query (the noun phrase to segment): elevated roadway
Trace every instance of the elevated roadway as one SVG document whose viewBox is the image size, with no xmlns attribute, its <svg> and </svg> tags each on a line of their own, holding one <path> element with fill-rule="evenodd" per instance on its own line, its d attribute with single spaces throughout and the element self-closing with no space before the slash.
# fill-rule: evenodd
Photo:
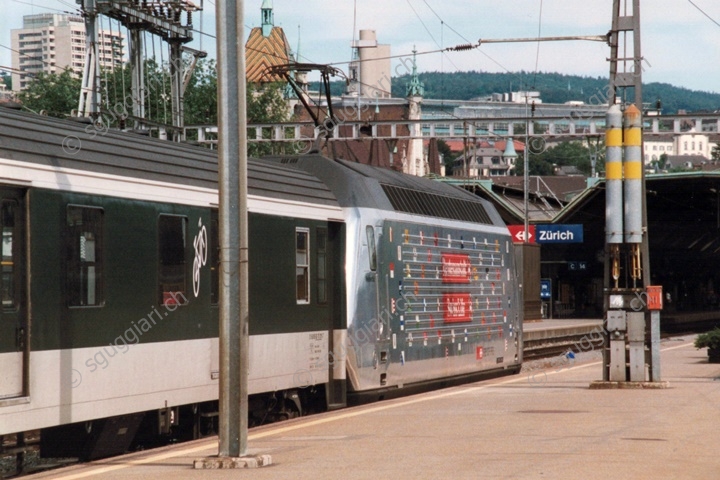
<svg viewBox="0 0 720 480">
<path fill-rule="evenodd" d="M 565 114 L 534 116 L 529 121 L 527 116 L 439 117 L 418 120 L 380 121 L 356 120 L 340 116 L 337 123 L 327 123 L 327 130 L 332 132 L 331 141 L 370 138 L 388 141 L 419 138 L 453 139 L 524 136 L 527 121 L 529 135 L 550 142 L 578 140 L 605 135 L 605 117 L 603 109 L 582 109 L 579 105 L 577 110 L 570 110 Z M 654 140 L 671 140 L 674 136 L 693 129 L 698 133 L 717 135 L 720 130 L 720 113 L 653 115 L 644 117 L 643 135 Z M 252 143 L 279 143 L 308 142 L 316 138 L 319 132 L 310 121 L 269 124 L 248 124 L 248 141 Z M 185 126 L 185 138 L 197 138 L 200 143 L 217 143 L 217 127 L 213 125 Z"/>
</svg>

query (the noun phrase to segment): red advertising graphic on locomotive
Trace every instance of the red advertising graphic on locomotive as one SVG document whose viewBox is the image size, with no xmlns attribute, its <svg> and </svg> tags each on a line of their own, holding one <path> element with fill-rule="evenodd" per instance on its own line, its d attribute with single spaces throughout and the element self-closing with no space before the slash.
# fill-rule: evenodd
<svg viewBox="0 0 720 480">
<path fill-rule="evenodd" d="M 442 303 L 443 315 L 445 323 L 449 323 L 468 322 L 472 320 L 472 305 L 471 298 L 469 293 L 445 293 L 442 297 Z"/>
<path fill-rule="evenodd" d="M 470 294 L 466 292 L 461 293 L 444 293 L 442 297 L 442 310 L 445 323 L 468 322 L 472 320 L 472 303 Z M 470 259 L 469 255 L 463 254 L 454 254 L 444 253 L 441 255 L 442 267 L 442 283 L 463 284 L 470 283 L 471 267 Z"/>
<path fill-rule="evenodd" d="M 470 283 L 470 277 L 471 267 L 469 255 L 459 254 L 452 254 L 444 253 L 441 255 L 442 267 L 442 279 L 443 283 Z"/>
</svg>

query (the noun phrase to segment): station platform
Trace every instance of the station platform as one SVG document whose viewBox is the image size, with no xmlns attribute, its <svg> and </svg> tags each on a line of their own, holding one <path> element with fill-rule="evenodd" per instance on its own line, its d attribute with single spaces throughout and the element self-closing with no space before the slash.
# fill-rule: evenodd
<svg viewBox="0 0 720 480">
<path fill-rule="evenodd" d="M 589 333 L 597 330 L 597 328 L 602 328 L 603 323 L 602 319 L 544 319 L 540 320 L 525 322 L 523 325 L 523 337 L 525 342 L 529 341 L 575 335 L 579 333 Z"/>
<path fill-rule="evenodd" d="M 531 321 L 523 323 L 523 350 L 525 360 L 555 354 L 559 354 L 564 351 L 572 351 L 576 353 L 601 347 L 602 341 L 603 321 L 599 319 L 545 319 L 535 321 Z"/>
<path fill-rule="evenodd" d="M 706 350 L 695 350 L 692 335 L 663 339 L 661 346 L 661 376 L 668 389 L 618 390 L 589 389 L 591 382 L 602 379 L 602 367 L 598 350 L 578 355 L 573 362 L 544 367 L 538 362 L 517 375 L 311 416 L 251 429 L 248 436 L 249 454 L 272 456 L 272 465 L 255 469 L 235 470 L 194 470 L 193 460 L 217 454 L 217 437 L 56 470 L 26 477 L 33 479 L 75 480 L 88 478 L 125 479 L 337 479 L 429 479 L 442 478 L 465 479 L 550 479 L 569 478 L 600 479 L 617 478 L 638 479 L 719 478 L 720 466 L 717 454 L 720 443 L 720 364 L 708 364 Z"/>
</svg>

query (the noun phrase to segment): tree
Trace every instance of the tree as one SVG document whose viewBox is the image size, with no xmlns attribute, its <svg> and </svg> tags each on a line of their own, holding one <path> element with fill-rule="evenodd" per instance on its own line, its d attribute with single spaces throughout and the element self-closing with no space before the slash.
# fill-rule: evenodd
<svg viewBox="0 0 720 480">
<path fill-rule="evenodd" d="M 26 88 L 19 94 L 19 98 L 25 108 L 38 113 L 44 111 L 47 115 L 61 118 L 65 118 L 71 114 L 72 110 L 77 108 L 79 98 L 81 83 L 80 79 L 75 78 L 71 70 L 67 68 L 59 74 L 40 72 L 31 80 Z"/>
<path fill-rule="evenodd" d="M 217 72 L 215 60 L 210 60 L 200 59 L 197 64 L 184 95 L 184 117 L 186 125 L 210 124 L 212 125 L 217 124 Z"/>
<path fill-rule="evenodd" d="M 26 108 L 38 112 L 44 109 L 48 114 L 60 117 L 69 116 L 72 110 L 77 108 L 80 91 L 80 80 L 74 77 L 69 69 L 58 75 L 40 73 L 20 96 Z M 212 125 L 217 123 L 217 74 L 215 61 L 201 59 L 196 66 L 184 94 L 184 125 Z M 133 102 L 130 65 L 126 65 L 112 69 L 103 69 L 99 74 L 101 96 L 100 107 L 100 119 L 104 128 L 122 128 L 130 126 L 128 118 L 133 114 Z M 144 91 L 145 119 L 155 123 L 168 125 L 172 123 L 171 80 L 169 64 L 160 65 L 152 58 L 144 62 Z M 273 124 L 289 121 L 290 113 L 284 95 L 284 83 L 260 85 L 247 84 L 247 122 Z M 267 155 L 277 151 L 270 142 L 262 144 L 254 143 L 249 145 L 248 150 L 251 155 Z M 299 146 L 283 145 L 283 153 L 299 151 Z M 263 138 L 270 138 L 271 130 L 266 128 L 263 132 Z M 251 139 L 256 134 L 248 131 Z M 189 62 L 185 62 L 186 69 Z"/>
<path fill-rule="evenodd" d="M 544 176 L 553 175 L 553 165 L 531 154 L 528 159 L 529 175 L 534 176 Z M 514 170 L 516 175 L 520 176 L 524 175 L 524 163 L 522 159 L 518 159 L 516 162 L 516 166 Z"/>
<path fill-rule="evenodd" d="M 442 139 L 437 139 L 437 145 L 438 151 L 442 156 L 444 165 L 446 166 L 446 171 L 451 172 L 452 170 L 453 161 L 459 156 L 459 154 L 453 153 L 446 141 Z"/>
<path fill-rule="evenodd" d="M 284 83 L 272 83 L 260 85 L 247 84 L 247 123 L 278 123 L 290 121 L 290 112 L 284 96 Z M 283 153 L 296 153 L 301 147 L 293 144 L 276 145 L 267 141 L 267 143 L 248 143 L 248 155 L 253 156 L 262 156 L 279 153 L 276 148 L 280 147 Z M 270 139 L 273 132 L 269 129 L 263 129 L 262 138 Z M 255 138 L 255 131 L 248 131 L 248 138 Z"/>
<path fill-rule="evenodd" d="M 658 160 L 651 160 L 650 165 L 655 171 L 655 173 L 666 171 L 671 167 L 668 159 L 668 155 L 666 153 L 662 153 Z"/>
<path fill-rule="evenodd" d="M 135 100 L 133 96 L 130 64 L 125 64 L 121 68 L 103 69 L 100 74 L 101 94 L 100 110 L 103 124 L 115 127 L 124 127 L 127 117 L 133 115 L 133 107 Z M 168 125 L 172 123 L 171 80 L 168 66 L 159 65 L 153 58 L 144 61 L 143 68 L 143 74 L 144 118 L 152 122 Z"/>
<path fill-rule="evenodd" d="M 5 86 L 8 91 L 12 90 L 12 76 L 6 72 L 2 71 L 4 72 L 0 72 L 0 84 L 1 82 Z"/>
<path fill-rule="evenodd" d="M 200 60 L 197 64 L 192 76 L 184 93 L 183 114 L 185 125 L 215 124 L 217 120 L 217 99 L 216 70 L 214 60 Z M 102 97 L 101 106 L 103 123 L 117 128 L 132 114 L 134 101 L 131 86 L 131 71 L 129 63 L 120 68 L 102 70 L 100 77 Z M 153 59 L 146 59 L 143 66 L 144 100 L 144 118 L 152 122 L 168 125 L 172 124 L 171 77 L 169 64 L 161 65 Z M 185 62 L 185 68 L 189 67 L 189 62 Z"/>
<path fill-rule="evenodd" d="M 575 166 L 581 174 L 590 175 L 591 171 L 591 151 L 579 141 L 573 141 L 571 142 L 564 142 L 537 153 L 530 151 L 531 160 L 536 160 L 538 165 L 541 163 L 547 165 L 542 171 L 553 171 L 555 166 Z"/>
<path fill-rule="evenodd" d="M 717 144 L 712 148 L 711 155 L 711 159 L 714 160 L 720 160 L 720 145 L 718 144 Z"/>
</svg>

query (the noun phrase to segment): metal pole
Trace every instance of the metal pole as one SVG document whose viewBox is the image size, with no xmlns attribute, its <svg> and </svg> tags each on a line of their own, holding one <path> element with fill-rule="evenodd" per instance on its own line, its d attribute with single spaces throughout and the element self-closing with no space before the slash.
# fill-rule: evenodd
<svg viewBox="0 0 720 480">
<path fill-rule="evenodd" d="M 169 41 L 170 61 L 171 91 L 172 117 L 172 122 L 173 126 L 178 127 L 174 136 L 174 141 L 180 141 L 184 140 L 183 135 L 184 118 L 183 97 L 183 65 L 181 44 L 177 41 L 172 39 Z"/>
<path fill-rule="evenodd" d="M 483 44 L 492 43 L 532 43 L 550 41 L 569 41 L 573 40 L 584 41 L 588 41 L 607 42 L 607 35 L 591 35 L 579 36 L 563 36 L 541 37 L 513 38 L 489 39 L 478 39 L 478 46 Z"/>
<path fill-rule="evenodd" d="M 132 111 L 135 118 L 145 118 L 145 102 L 144 98 L 145 92 L 144 77 L 145 79 L 144 70 L 142 36 L 142 31 L 138 28 L 130 28 L 130 57 L 131 79 Z M 133 126 L 137 129 L 140 129 L 140 123 L 136 119 Z"/>
<path fill-rule="evenodd" d="M 97 22 L 97 11 L 95 0 L 85 0 L 81 2 L 83 14 L 85 17 L 86 41 L 86 63 L 84 68 L 78 108 L 78 116 L 89 116 L 95 118 L 99 111 L 100 100 L 98 87 L 99 83 L 98 79 L 99 73 Z"/>
<path fill-rule="evenodd" d="M 247 281 L 247 162 L 245 61 L 243 42 L 243 0 L 218 0 L 216 20 L 218 67 L 219 199 L 219 227 L 221 256 L 219 312 L 220 330 L 219 334 L 220 372 L 219 412 L 220 416 L 219 435 L 219 456 L 239 457 L 245 455 L 247 449 L 248 405 L 247 400 L 248 334 Z"/>
<path fill-rule="evenodd" d="M 524 236 L 523 243 L 529 243 L 529 213 L 528 209 L 529 201 L 529 158 L 528 154 L 529 144 L 529 124 L 530 126 L 528 107 L 528 102 L 527 91 L 525 94 L 525 146 L 523 151 L 524 153 L 524 172 L 523 187 L 524 195 L 523 199 L 524 211 Z"/>
</svg>

